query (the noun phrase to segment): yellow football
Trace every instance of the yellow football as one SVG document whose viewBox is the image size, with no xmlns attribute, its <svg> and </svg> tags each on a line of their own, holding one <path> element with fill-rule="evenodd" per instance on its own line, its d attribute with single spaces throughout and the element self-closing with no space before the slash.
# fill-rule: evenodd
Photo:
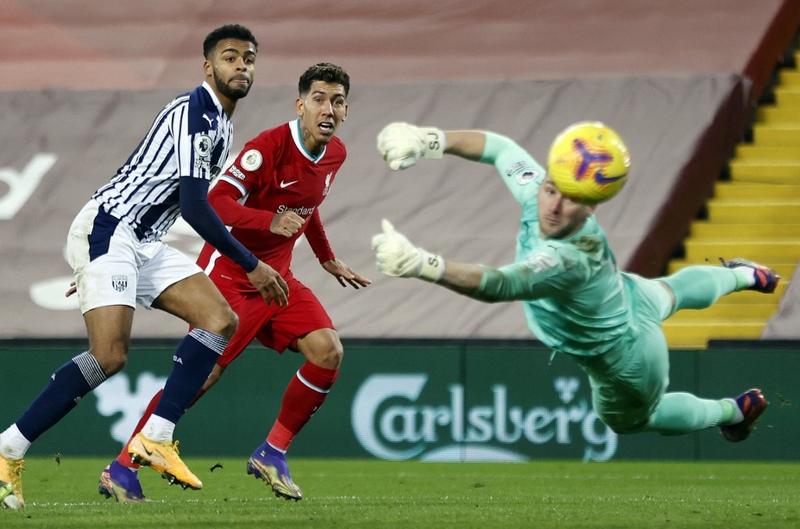
<svg viewBox="0 0 800 529">
<path fill-rule="evenodd" d="M 616 132 L 601 122 L 586 121 L 572 124 L 557 136 L 551 146 L 548 157 L 548 174 L 562 194 L 586 203 L 596 203 L 607 201 L 619 192 L 626 182 L 630 164 L 630 154 L 625 144 Z"/>
</svg>

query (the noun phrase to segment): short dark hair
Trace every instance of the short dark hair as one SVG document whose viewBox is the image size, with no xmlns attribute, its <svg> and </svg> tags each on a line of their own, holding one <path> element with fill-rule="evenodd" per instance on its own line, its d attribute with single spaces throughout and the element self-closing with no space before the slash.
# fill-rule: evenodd
<svg viewBox="0 0 800 529">
<path fill-rule="evenodd" d="M 341 84 L 344 88 L 345 96 L 349 94 L 350 82 L 349 76 L 340 66 L 330 63 L 318 63 L 308 68 L 300 77 L 298 85 L 298 90 L 301 97 L 308 93 L 312 83 L 319 80 L 329 83 Z"/>
<path fill-rule="evenodd" d="M 250 30 L 242 25 L 236 24 L 228 24 L 219 27 L 210 32 L 205 38 L 203 44 L 203 54 L 207 59 L 215 47 L 221 40 L 228 39 L 235 39 L 250 42 L 258 49 L 258 42 Z"/>
</svg>

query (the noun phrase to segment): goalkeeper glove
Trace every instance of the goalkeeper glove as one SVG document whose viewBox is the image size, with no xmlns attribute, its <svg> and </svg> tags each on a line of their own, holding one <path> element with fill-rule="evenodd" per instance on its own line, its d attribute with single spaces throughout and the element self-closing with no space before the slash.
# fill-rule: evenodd
<svg viewBox="0 0 800 529">
<path fill-rule="evenodd" d="M 439 281 L 444 273 L 445 263 L 443 257 L 431 253 L 414 245 L 402 234 L 396 231 L 393 226 L 387 219 L 382 219 L 382 233 L 374 235 L 372 239 L 372 247 L 375 252 L 376 264 L 379 271 L 387 275 L 395 277 L 416 277 L 433 282 Z"/>
<path fill-rule="evenodd" d="M 377 136 L 377 148 L 380 154 L 388 164 L 391 170 L 397 171 L 413 166 L 421 158 L 434 159 L 442 158 L 445 148 L 445 132 L 435 127 L 420 127 L 402 122 L 394 122 L 387 125 Z"/>
</svg>

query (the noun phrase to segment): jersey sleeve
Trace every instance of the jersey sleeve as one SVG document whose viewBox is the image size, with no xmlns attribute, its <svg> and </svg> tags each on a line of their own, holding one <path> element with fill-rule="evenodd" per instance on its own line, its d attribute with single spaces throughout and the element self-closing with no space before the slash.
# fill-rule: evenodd
<svg viewBox="0 0 800 529">
<path fill-rule="evenodd" d="M 205 112 L 193 92 L 189 99 L 188 104 L 179 106 L 171 115 L 170 128 L 173 139 L 178 171 L 178 177 L 192 177 L 209 181 L 215 176 L 212 170 L 212 153 L 214 146 L 214 138 L 221 132 L 212 127 L 216 120 L 216 114 L 209 116 L 210 111 Z"/>
<path fill-rule="evenodd" d="M 208 198 L 209 202 L 225 225 L 238 228 L 268 231 L 275 214 L 266 210 L 247 207 L 239 201 L 242 197 L 241 190 L 227 180 L 220 179 L 209 193 Z"/>
<path fill-rule="evenodd" d="M 506 136 L 491 132 L 486 132 L 486 138 L 484 150 L 480 161 L 484 163 L 493 164 L 501 176 L 504 182 L 514 197 L 520 204 L 535 203 L 538 190 L 545 177 L 545 170 L 531 155 L 515 142 Z"/>
<path fill-rule="evenodd" d="M 327 238 L 318 209 L 315 209 L 312 215 L 309 219 L 305 232 L 306 237 L 312 250 L 321 264 L 336 258 Z"/>
<path fill-rule="evenodd" d="M 544 245 L 524 261 L 499 268 L 485 268 L 478 291 L 480 298 L 489 301 L 530 300 L 553 296 L 570 288 L 570 285 L 581 280 L 586 274 L 586 263 L 580 254 L 563 245 Z"/>
<path fill-rule="evenodd" d="M 248 272 L 256 268 L 258 261 L 255 256 L 230 234 L 210 205 L 207 197 L 209 184 L 207 181 L 189 177 L 182 177 L 180 181 L 180 203 L 181 213 L 184 219 L 202 238 L 217 249 L 224 255 L 230 258 Z"/>
<path fill-rule="evenodd" d="M 269 185 L 272 167 L 271 153 L 275 148 L 261 135 L 248 142 L 244 147 L 231 166 L 219 177 L 219 181 L 224 181 L 238 189 L 242 197 L 248 196 L 253 189 L 259 189 Z"/>
</svg>

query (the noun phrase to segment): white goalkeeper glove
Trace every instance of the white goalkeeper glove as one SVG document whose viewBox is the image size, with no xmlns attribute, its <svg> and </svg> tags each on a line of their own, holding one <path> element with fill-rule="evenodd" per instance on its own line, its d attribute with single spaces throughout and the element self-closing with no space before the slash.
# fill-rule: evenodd
<svg viewBox="0 0 800 529">
<path fill-rule="evenodd" d="M 396 171 L 405 169 L 414 165 L 420 158 L 433 159 L 442 158 L 445 148 L 445 132 L 435 127 L 420 127 L 403 122 L 393 122 L 384 127 L 377 137 L 377 148 L 380 154 L 392 170 Z"/>
<path fill-rule="evenodd" d="M 404 235 L 396 231 L 393 226 L 387 219 L 382 219 L 382 232 L 373 236 L 372 241 L 372 248 L 375 252 L 376 264 L 379 271 L 387 275 L 395 277 L 415 277 L 434 282 L 439 281 L 444 273 L 445 266 L 444 259 L 412 244 Z"/>
</svg>

